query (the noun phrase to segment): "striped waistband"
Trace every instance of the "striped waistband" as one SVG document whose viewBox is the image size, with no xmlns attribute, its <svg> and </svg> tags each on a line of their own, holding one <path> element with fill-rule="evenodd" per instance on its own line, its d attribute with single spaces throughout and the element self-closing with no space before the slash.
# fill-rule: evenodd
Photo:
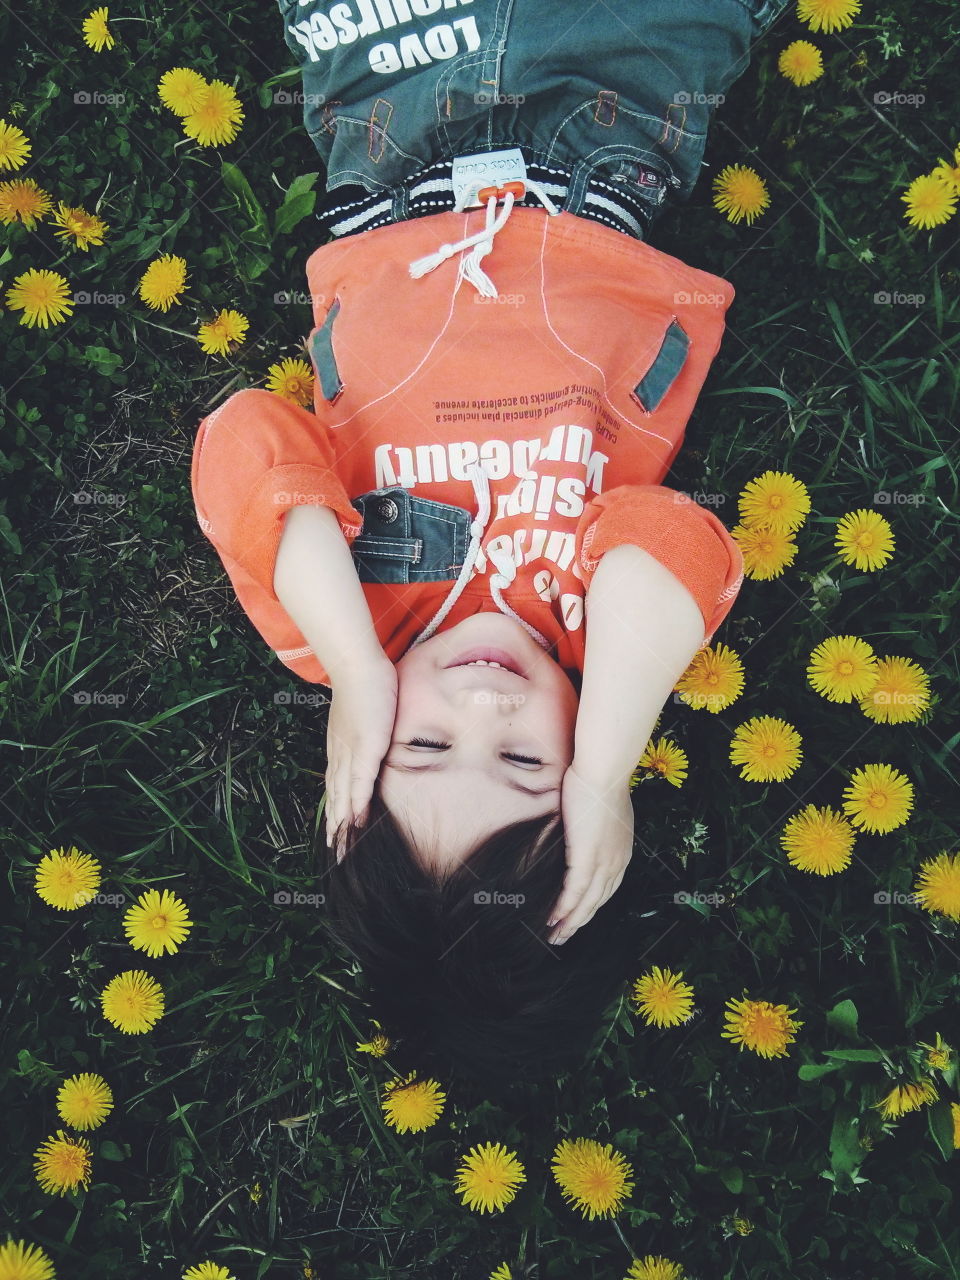
<svg viewBox="0 0 960 1280">
<path fill-rule="evenodd" d="M 596 220 L 641 240 L 645 237 L 666 185 L 665 179 L 652 168 L 640 167 L 636 181 L 649 192 L 649 196 L 638 195 L 594 175 L 588 179 L 580 216 Z M 336 237 L 362 232 L 393 222 L 394 196 L 392 192 L 369 193 L 362 187 L 352 185 L 333 188 L 320 203 L 315 217 Z M 452 161 L 448 158 L 426 166 L 408 179 L 408 217 L 425 216 L 454 208 L 455 201 L 452 177 Z M 528 160 L 526 166 L 529 177 L 542 185 L 551 199 L 563 209 L 573 172 L 561 166 L 538 164 Z M 542 203 L 529 192 L 517 205 L 543 208 Z"/>
</svg>

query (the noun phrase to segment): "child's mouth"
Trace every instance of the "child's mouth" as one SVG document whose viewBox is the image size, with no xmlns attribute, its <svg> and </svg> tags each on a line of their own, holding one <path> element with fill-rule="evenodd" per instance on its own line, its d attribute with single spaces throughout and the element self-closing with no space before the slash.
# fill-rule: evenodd
<svg viewBox="0 0 960 1280">
<path fill-rule="evenodd" d="M 452 662 L 448 664 L 445 669 L 453 667 L 464 666 L 474 663 L 498 666 L 524 679 L 528 678 L 518 662 L 512 655 L 501 649 L 488 646 L 474 646 L 460 655 Z"/>
</svg>

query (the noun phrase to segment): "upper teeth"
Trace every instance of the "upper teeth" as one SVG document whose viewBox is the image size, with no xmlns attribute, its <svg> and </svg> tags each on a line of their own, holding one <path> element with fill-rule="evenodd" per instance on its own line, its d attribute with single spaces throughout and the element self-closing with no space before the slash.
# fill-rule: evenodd
<svg viewBox="0 0 960 1280">
<path fill-rule="evenodd" d="M 492 660 L 474 660 L 470 662 L 462 665 L 487 665 L 502 668 L 502 664 Z"/>
</svg>

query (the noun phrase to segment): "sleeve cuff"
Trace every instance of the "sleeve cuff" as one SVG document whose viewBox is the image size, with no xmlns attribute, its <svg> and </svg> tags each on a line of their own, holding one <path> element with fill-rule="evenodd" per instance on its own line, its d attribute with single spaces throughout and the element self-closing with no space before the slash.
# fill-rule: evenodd
<svg viewBox="0 0 960 1280">
<path fill-rule="evenodd" d="M 714 634 L 731 609 L 743 580 L 743 556 L 737 543 L 715 513 L 693 501 L 683 493 L 656 485 L 617 486 L 598 496 L 585 510 L 580 526 L 579 565 L 588 583 L 602 556 L 613 547 L 626 543 L 640 546 L 665 566 L 690 591 L 704 619 L 705 645 L 710 643 Z"/>
</svg>

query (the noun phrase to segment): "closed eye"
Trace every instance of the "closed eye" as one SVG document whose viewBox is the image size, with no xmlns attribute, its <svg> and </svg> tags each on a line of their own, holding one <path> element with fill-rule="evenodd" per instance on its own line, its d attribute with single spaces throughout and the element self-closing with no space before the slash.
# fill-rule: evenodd
<svg viewBox="0 0 960 1280">
<path fill-rule="evenodd" d="M 520 763 L 542 766 L 544 762 L 540 758 L 513 753 L 503 752 L 503 758 Z M 423 738 L 415 737 L 406 745 L 426 747 L 441 750 L 449 749 L 450 744 L 438 742 Z"/>
</svg>

